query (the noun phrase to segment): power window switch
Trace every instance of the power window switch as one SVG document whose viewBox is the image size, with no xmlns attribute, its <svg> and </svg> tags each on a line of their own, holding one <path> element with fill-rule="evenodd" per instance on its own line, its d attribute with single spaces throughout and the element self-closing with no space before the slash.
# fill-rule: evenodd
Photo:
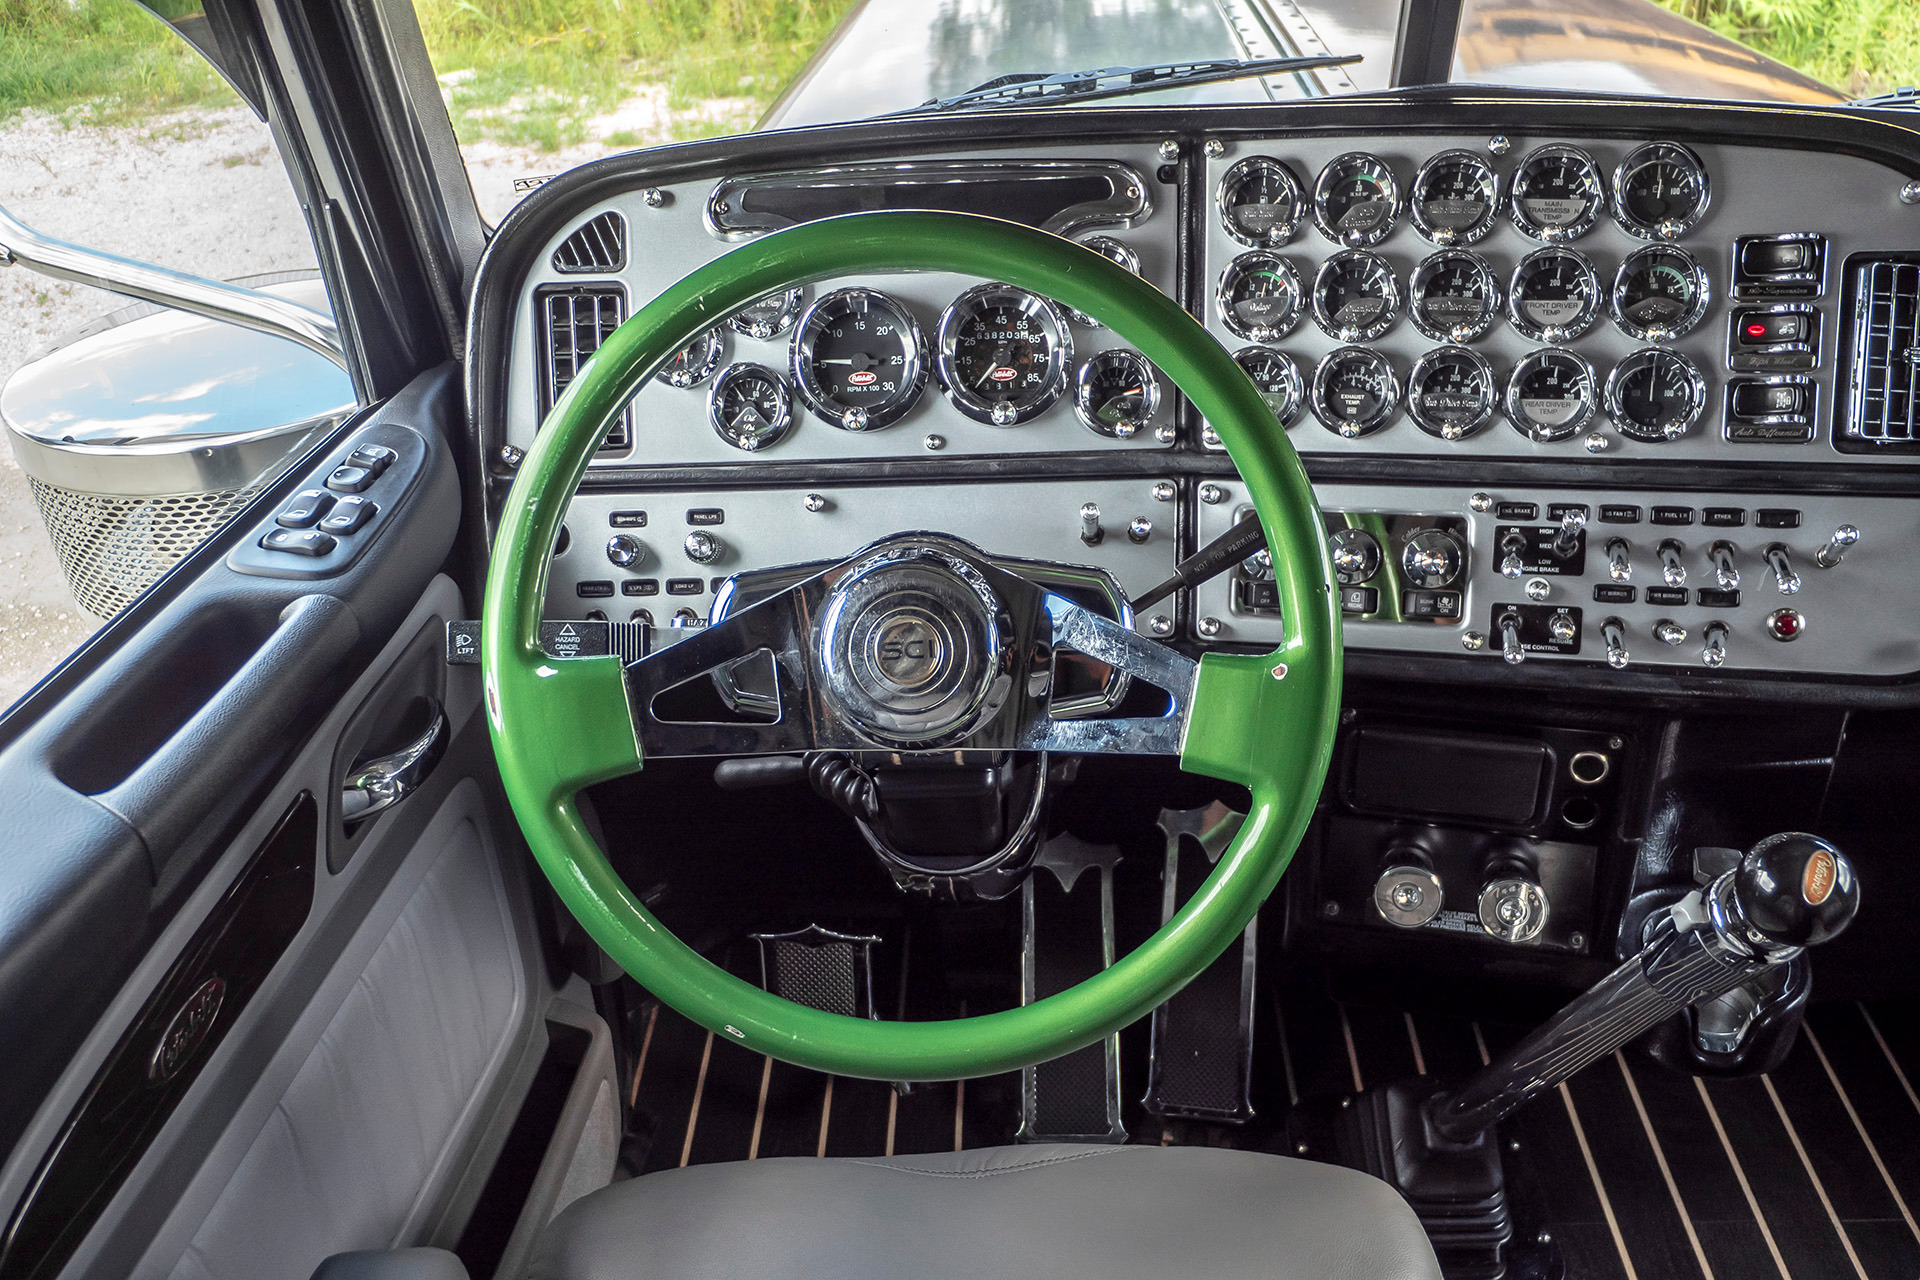
<svg viewBox="0 0 1920 1280">
<path fill-rule="evenodd" d="M 330 474 L 325 483 L 327 489 L 342 493 L 360 493 L 371 485 L 376 477 L 375 471 L 369 468 L 348 463 L 337 468 Z"/>
<path fill-rule="evenodd" d="M 363 444 L 358 446 L 351 452 L 346 460 L 346 465 L 358 467 L 371 471 L 376 477 L 398 459 L 396 451 L 388 447 L 376 444 Z"/>
<path fill-rule="evenodd" d="M 312 529 L 302 530 L 276 528 L 265 534 L 259 544 L 266 549 L 309 558 L 321 558 L 332 552 L 337 546 L 337 540 L 329 534 Z"/>
<path fill-rule="evenodd" d="M 299 492 L 275 518 L 277 524 L 288 529 L 304 529 L 312 527 L 325 517 L 334 504 L 334 496 L 323 489 L 313 488 Z"/>
<path fill-rule="evenodd" d="M 360 531 L 378 512 L 377 506 L 363 495 L 350 495 L 341 499 L 330 514 L 321 521 L 318 527 L 329 534 L 348 535 Z"/>
</svg>

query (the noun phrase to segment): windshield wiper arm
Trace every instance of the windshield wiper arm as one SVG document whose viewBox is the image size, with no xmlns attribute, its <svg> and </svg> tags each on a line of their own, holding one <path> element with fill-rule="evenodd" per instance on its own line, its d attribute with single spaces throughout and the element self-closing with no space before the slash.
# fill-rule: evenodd
<svg viewBox="0 0 1920 1280">
<path fill-rule="evenodd" d="M 1900 108 L 1920 110 L 1920 88 L 1908 86 L 1882 93 L 1848 101 L 1844 105 L 1858 107 Z"/>
<path fill-rule="evenodd" d="M 967 91 L 882 115 L 891 116 L 940 113 L 983 108 L 1067 105 L 1158 90 L 1349 65 L 1363 60 L 1360 54 L 1251 59 L 1229 59 L 1093 69 L 1053 74 L 1018 73 L 1001 76 Z"/>
</svg>

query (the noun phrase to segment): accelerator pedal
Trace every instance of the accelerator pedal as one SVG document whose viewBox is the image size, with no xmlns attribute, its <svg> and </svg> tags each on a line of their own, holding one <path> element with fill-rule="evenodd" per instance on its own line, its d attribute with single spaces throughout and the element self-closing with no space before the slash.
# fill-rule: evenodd
<svg viewBox="0 0 1920 1280">
<path fill-rule="evenodd" d="M 759 945 L 763 987 L 776 996 L 811 1008 L 840 1015 L 876 1019 L 871 968 L 871 949 L 882 940 L 875 936 L 846 935 L 813 924 L 790 933 L 749 935 Z"/>
<path fill-rule="evenodd" d="M 1108 967 L 1113 961 L 1114 935 L 1112 872 L 1121 855 L 1116 847 L 1091 845 L 1065 833 L 1044 844 L 1023 887 L 1022 1004 L 1029 1004 L 1080 983 Z M 1124 1143 L 1127 1137 L 1120 1110 L 1118 1033 L 1059 1058 L 1022 1071 L 1021 1120 L 1016 1140 L 1024 1142 Z"/>
<path fill-rule="evenodd" d="M 1257 919 L 1247 925 L 1240 948 L 1230 947 L 1187 986 L 1153 1012 L 1145 1110 L 1153 1116 L 1242 1125 L 1254 1116 L 1249 1094 L 1252 1051 Z M 1163 880 L 1163 924 L 1197 890 L 1241 828 L 1246 815 L 1218 802 L 1200 809 L 1162 812 L 1157 822 L 1167 841 Z"/>
</svg>

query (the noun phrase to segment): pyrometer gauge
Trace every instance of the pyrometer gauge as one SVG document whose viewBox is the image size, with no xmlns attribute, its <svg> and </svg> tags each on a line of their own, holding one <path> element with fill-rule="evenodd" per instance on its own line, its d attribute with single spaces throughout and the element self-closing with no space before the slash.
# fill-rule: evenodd
<svg viewBox="0 0 1920 1280">
<path fill-rule="evenodd" d="M 1647 342 L 1668 342 L 1696 328 L 1706 312 L 1710 296 L 1709 276 L 1700 263 L 1685 250 L 1669 245 L 1649 245 L 1626 256 L 1616 274 L 1610 296 L 1610 308 L 1615 324 L 1630 337 Z"/>
<path fill-rule="evenodd" d="M 1081 246 L 1098 254 L 1133 275 L 1140 276 L 1141 267 L 1138 255 L 1130 246 L 1114 237 L 1103 235 L 1090 235 L 1078 241 Z M 1075 309 L 1068 312 L 1080 324 L 1095 328 L 1105 327 L 1098 319 Z"/>
<path fill-rule="evenodd" d="M 1304 391 L 1303 378 L 1294 360 L 1287 354 L 1262 346 L 1248 346 L 1234 353 L 1232 359 L 1248 376 L 1275 417 L 1283 427 L 1291 427 L 1297 420 L 1303 406 Z"/>
<path fill-rule="evenodd" d="M 795 288 L 766 296 L 749 304 L 733 314 L 726 322 L 733 331 L 744 336 L 761 340 L 771 339 L 790 330 L 804 307 L 805 292 L 804 288 Z"/>
<path fill-rule="evenodd" d="M 1556 243 L 1570 241 L 1588 232 L 1606 209 L 1606 192 L 1601 172 L 1591 156 L 1579 147 L 1551 145 L 1536 149 L 1521 160 L 1514 173 L 1508 210 L 1510 221 L 1523 233 L 1538 240 Z"/>
<path fill-rule="evenodd" d="M 1508 314 L 1513 327 L 1536 342 L 1561 343 L 1583 334 L 1597 321 L 1602 305 L 1602 286 L 1593 264 L 1581 253 L 1568 248 L 1548 247 L 1529 253 L 1516 265 L 1508 291 Z"/>
<path fill-rule="evenodd" d="M 1324 260 L 1316 274 L 1310 302 L 1315 323 L 1325 334 L 1341 342 L 1371 342 L 1386 333 L 1400 314 L 1401 292 L 1393 268 L 1383 257 L 1366 250 L 1344 250 Z"/>
<path fill-rule="evenodd" d="M 1498 175 L 1477 153 L 1463 149 L 1438 152 L 1420 167 L 1408 192 L 1408 218 L 1418 233 L 1433 243 L 1445 247 L 1474 244 L 1485 237 L 1497 223 L 1503 189 Z"/>
<path fill-rule="evenodd" d="M 1309 392 L 1309 406 L 1320 423 L 1333 433 L 1348 439 L 1363 437 L 1387 425 L 1400 403 L 1401 385 L 1387 357 L 1368 347 L 1346 346 L 1327 354 L 1315 369 Z"/>
<path fill-rule="evenodd" d="M 878 430 L 897 422 L 915 405 L 928 377 L 921 329 L 902 303 L 876 290 L 849 287 L 823 295 L 808 308 L 796 325 L 790 355 L 791 372 L 798 397 L 815 414 L 832 425 L 854 431 Z"/>
<path fill-rule="evenodd" d="M 1314 187 L 1312 207 L 1315 224 L 1328 239 L 1348 247 L 1362 248 L 1381 243 L 1392 231 L 1399 213 L 1400 190 L 1390 167 L 1381 158 L 1365 152 L 1349 152 L 1333 158 L 1323 169 Z"/>
<path fill-rule="evenodd" d="M 685 389 L 700 385 L 713 375 L 724 359 L 725 343 L 719 328 L 704 332 L 674 354 L 655 376 L 657 380 L 676 388 Z"/>
<path fill-rule="evenodd" d="M 775 371 L 755 363 L 736 363 L 725 368 L 715 379 L 708 398 L 710 421 L 719 437 L 734 448 L 754 453 L 778 443 L 787 436 L 794 425 L 787 382 Z"/>
<path fill-rule="evenodd" d="M 1286 163 L 1268 156 L 1250 156 L 1233 164 L 1223 177 L 1216 195 L 1222 224 L 1228 235 L 1241 244 L 1256 248 L 1280 247 L 1294 237 L 1308 206 L 1301 182 Z"/>
<path fill-rule="evenodd" d="M 1647 443 L 1660 443 L 1681 438 L 1699 420 L 1707 400 L 1706 380 L 1694 363 L 1682 354 L 1661 348 L 1644 348 L 1630 355 L 1616 365 L 1607 379 L 1605 395 L 1608 418 L 1623 435 Z"/>
<path fill-rule="evenodd" d="M 1128 349 L 1113 349 L 1094 354 L 1082 364 L 1075 378 L 1074 399 L 1076 414 L 1087 427 L 1105 437 L 1117 439 L 1129 439 L 1150 424 L 1160 405 L 1161 391 L 1156 369 L 1144 357 Z"/>
<path fill-rule="evenodd" d="M 1505 295 L 1503 287 L 1488 262 L 1478 254 L 1464 250 L 1448 250 L 1429 256 L 1415 269 L 1409 285 L 1409 314 L 1416 328 L 1434 340 L 1457 344 L 1473 341 L 1490 331 L 1499 318 Z"/>
<path fill-rule="evenodd" d="M 1688 148 L 1673 142 L 1653 142 L 1635 149 L 1619 164 L 1614 175 L 1612 201 L 1615 219 L 1625 231 L 1643 240 L 1674 241 L 1692 228 L 1707 211 L 1711 195 L 1708 171 L 1698 155 Z"/>
<path fill-rule="evenodd" d="M 1236 336 L 1252 342 L 1273 342 L 1293 330 L 1303 310 L 1303 292 L 1299 274 L 1291 264 L 1277 254 L 1256 250 L 1236 257 L 1223 271 L 1217 290 L 1216 303 L 1223 325 Z"/>
<path fill-rule="evenodd" d="M 956 408 L 969 419 L 995 426 L 1014 426 L 1031 420 L 1058 401 L 1067 388 L 1072 368 L 1072 343 L 1063 313 L 1055 304 L 1034 294 L 1007 285 L 994 283 L 975 287 L 960 295 L 943 313 L 935 335 L 937 374 Z"/>
<path fill-rule="evenodd" d="M 1549 443 L 1564 440 L 1579 432 L 1593 417 L 1599 405 L 1594 370 L 1584 358 L 1566 349 L 1549 347 L 1532 353 L 1517 363 L 1508 378 L 1505 400 L 1506 415 L 1517 431 L 1535 441 Z"/>
<path fill-rule="evenodd" d="M 1482 356 L 1462 346 L 1446 346 L 1427 352 L 1416 361 L 1407 380 L 1407 410 L 1414 423 L 1430 435 L 1449 441 L 1459 441 L 1477 432 L 1491 419 L 1499 398 L 1492 368 Z"/>
</svg>

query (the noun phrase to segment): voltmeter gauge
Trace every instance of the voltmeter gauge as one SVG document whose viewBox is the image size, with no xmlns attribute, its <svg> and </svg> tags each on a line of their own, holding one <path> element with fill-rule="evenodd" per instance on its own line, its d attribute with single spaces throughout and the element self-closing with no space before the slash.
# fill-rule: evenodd
<svg viewBox="0 0 1920 1280">
<path fill-rule="evenodd" d="M 717 328 L 706 331 L 676 353 L 656 375 L 657 380 L 677 388 L 690 388 L 705 382 L 719 367 L 724 357 L 725 346 L 722 334 Z"/>
<path fill-rule="evenodd" d="M 1593 417 L 1598 406 L 1594 369 L 1584 358 L 1563 348 L 1552 347 L 1533 352 L 1516 364 L 1509 377 L 1505 399 L 1506 415 L 1517 430 L 1535 441 L 1552 442 L 1567 439 L 1582 429 Z"/>
<path fill-rule="evenodd" d="M 1369 348 L 1349 345 L 1325 355 L 1315 370 L 1309 393 L 1309 407 L 1325 428 L 1349 440 L 1367 435 L 1386 425 L 1400 404 L 1401 383 L 1385 356 Z"/>
<path fill-rule="evenodd" d="M 789 330 L 801 312 L 805 298 L 805 289 L 798 287 L 769 295 L 743 307 L 728 319 L 728 326 L 741 335 L 762 340 L 770 339 Z"/>
<path fill-rule="evenodd" d="M 1643 145 L 1629 154 L 1614 171 L 1613 208 L 1616 220 L 1625 231 L 1641 239 L 1671 241 L 1686 233 L 1700 220 L 1709 205 L 1711 192 L 1707 170 L 1699 156 L 1687 147 L 1669 141 Z"/>
<path fill-rule="evenodd" d="M 1417 266 L 1410 283 L 1409 313 L 1417 329 L 1432 339 L 1455 344 L 1470 342 L 1486 334 L 1497 321 L 1504 301 L 1504 289 L 1487 261 L 1475 253 L 1464 250 L 1452 250 L 1434 254 Z"/>
<path fill-rule="evenodd" d="M 1271 342 L 1287 334 L 1297 323 L 1302 310 L 1302 289 L 1299 274 L 1289 262 L 1274 253 L 1258 251 L 1240 255 L 1223 271 L 1215 299 L 1223 324 L 1238 337 L 1255 342 Z"/>
<path fill-rule="evenodd" d="M 1517 166 L 1512 180 L 1509 218 L 1523 234 L 1548 242 L 1564 242 L 1578 238 L 1592 227 L 1606 207 L 1606 191 L 1600 171 L 1590 154 L 1579 148 L 1565 145 L 1548 145 L 1529 153 Z"/>
<path fill-rule="evenodd" d="M 1560 343 L 1586 332 L 1601 314 L 1602 288 L 1595 268 L 1585 256 L 1569 248 L 1548 247 L 1527 254 L 1515 268 L 1508 292 L 1508 312 L 1511 323 L 1525 336 L 1539 342 Z"/>
<path fill-rule="evenodd" d="M 1616 273 L 1609 304 L 1615 324 L 1630 337 L 1649 342 L 1669 342 L 1695 328 L 1705 314 L 1710 296 L 1709 276 L 1699 262 L 1685 250 L 1667 245 L 1649 245 L 1627 256 Z"/>
<path fill-rule="evenodd" d="M 1156 370 L 1144 357 L 1128 349 L 1113 349 L 1093 355 L 1082 364 L 1075 379 L 1075 410 L 1083 423 L 1098 434 L 1117 439 L 1130 438 L 1149 425 L 1159 407 L 1161 392 Z"/>
<path fill-rule="evenodd" d="M 716 433 L 732 447 L 753 453 L 776 444 L 789 434 L 793 421 L 787 382 L 775 371 L 755 363 L 738 363 L 721 370 L 708 394 L 709 416 Z"/>
<path fill-rule="evenodd" d="M 1493 370 L 1484 358 L 1463 346 L 1445 346 L 1426 353 L 1414 364 L 1407 383 L 1407 406 L 1409 415 L 1424 432 L 1448 441 L 1462 440 L 1482 428 L 1492 416 L 1498 399 Z"/>
<path fill-rule="evenodd" d="M 1400 312 L 1401 292 L 1392 267 L 1383 257 L 1366 250 L 1344 250 L 1326 259 L 1317 271 L 1312 296 L 1314 322 L 1328 335 L 1342 342 L 1369 342 L 1382 336 L 1392 325 Z"/>
<path fill-rule="evenodd" d="M 1081 246 L 1099 254 L 1131 274 L 1138 276 L 1141 270 L 1139 256 L 1129 245 L 1111 236 L 1101 235 L 1092 235 L 1078 241 Z M 1069 314 L 1080 324 L 1095 328 L 1105 327 L 1096 318 L 1076 310 L 1070 310 Z"/>
<path fill-rule="evenodd" d="M 1248 346 L 1234 353 L 1233 360 L 1249 377 L 1282 427 L 1291 427 L 1298 418 L 1303 402 L 1303 379 L 1293 359 L 1286 354 L 1263 346 Z"/>
<path fill-rule="evenodd" d="M 1030 421 L 1058 401 L 1067 388 L 1072 367 L 1072 343 L 1064 315 L 1055 304 L 1032 293 L 1002 284 L 986 284 L 967 290 L 946 309 L 936 331 L 937 373 L 955 407 L 968 418 L 995 426 L 1011 426 Z"/>
<path fill-rule="evenodd" d="M 1440 152 L 1427 160 L 1419 169 L 1410 188 L 1408 202 L 1409 219 L 1416 230 L 1429 241 L 1442 246 L 1468 245 L 1483 239 L 1494 228 L 1501 205 L 1501 180 L 1488 163 L 1473 151 L 1458 149 Z"/>
<path fill-rule="evenodd" d="M 1400 191 L 1390 167 L 1378 157 L 1364 152 L 1349 152 L 1336 157 L 1323 168 L 1314 188 L 1312 205 L 1315 224 L 1328 239 L 1350 247 L 1368 247 L 1379 243 L 1391 233 L 1399 213 Z"/>
<path fill-rule="evenodd" d="M 922 333 L 917 322 L 900 302 L 876 290 L 849 288 L 828 293 L 814 302 L 798 321 L 791 349 L 791 371 L 798 397 L 814 413 L 832 425 L 856 431 L 881 429 L 898 421 L 915 405 L 928 378 Z"/>
<path fill-rule="evenodd" d="M 1609 418 L 1622 434 L 1643 442 L 1658 443 L 1681 438 L 1699 419 L 1705 407 L 1707 392 L 1705 378 L 1691 360 L 1675 351 L 1646 347 L 1626 357 L 1612 371 L 1606 382 L 1606 405 Z"/>
<path fill-rule="evenodd" d="M 1223 176 L 1217 196 L 1221 221 L 1228 234 L 1238 242 L 1256 248 L 1275 248 L 1294 238 L 1307 207 L 1302 185 L 1288 164 L 1268 156 L 1252 156 L 1235 163 Z"/>
</svg>

